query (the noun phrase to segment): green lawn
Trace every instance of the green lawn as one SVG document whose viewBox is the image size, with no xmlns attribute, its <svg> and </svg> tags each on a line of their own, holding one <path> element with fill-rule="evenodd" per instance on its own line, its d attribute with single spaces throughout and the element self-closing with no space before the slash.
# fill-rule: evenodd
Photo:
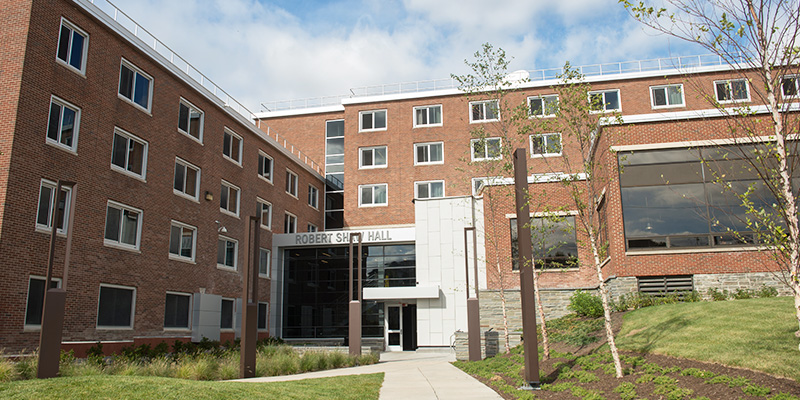
<svg viewBox="0 0 800 400">
<path fill-rule="evenodd" d="M 67 377 L 42 380 L 36 379 L 31 380 L 0 383 L 0 399 L 43 399 L 54 398 L 65 399 L 241 399 L 334 399 L 343 400 L 378 399 L 380 388 L 384 377 L 383 373 L 375 374 L 301 380 L 297 381 L 264 383 L 195 381 L 160 377 L 108 376 Z"/>
<path fill-rule="evenodd" d="M 622 330 L 617 336 L 617 344 L 622 349 L 655 353 L 754 369 L 800 381 L 800 353 L 797 339 L 794 334 L 798 327 L 793 308 L 793 299 L 789 297 L 781 297 L 713 302 L 682 303 L 642 308 L 625 315 Z"/>
</svg>

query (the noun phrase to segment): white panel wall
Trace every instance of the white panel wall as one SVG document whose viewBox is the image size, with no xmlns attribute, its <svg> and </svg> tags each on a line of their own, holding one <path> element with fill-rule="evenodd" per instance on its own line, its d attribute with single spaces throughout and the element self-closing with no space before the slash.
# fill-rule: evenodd
<svg viewBox="0 0 800 400">
<path fill-rule="evenodd" d="M 220 334 L 221 302 L 222 296 L 203 293 L 194 293 L 193 298 L 192 338 L 192 341 L 199 342 L 204 336 L 210 340 L 220 340 Z"/>
</svg>

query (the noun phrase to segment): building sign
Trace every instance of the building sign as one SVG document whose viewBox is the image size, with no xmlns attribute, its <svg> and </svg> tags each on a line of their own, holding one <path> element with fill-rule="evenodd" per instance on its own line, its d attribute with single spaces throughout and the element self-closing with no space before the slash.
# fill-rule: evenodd
<svg viewBox="0 0 800 400">
<path fill-rule="evenodd" d="M 364 230 L 360 231 L 356 230 L 305 233 L 287 234 L 281 234 L 273 236 L 273 246 L 282 247 L 312 246 L 327 245 L 347 245 L 350 241 L 350 235 L 353 233 L 362 233 L 362 243 L 377 243 L 400 242 L 407 242 L 415 240 L 415 231 L 412 226 L 411 228 L 393 228 Z M 358 243 L 355 239 L 353 243 Z"/>
</svg>

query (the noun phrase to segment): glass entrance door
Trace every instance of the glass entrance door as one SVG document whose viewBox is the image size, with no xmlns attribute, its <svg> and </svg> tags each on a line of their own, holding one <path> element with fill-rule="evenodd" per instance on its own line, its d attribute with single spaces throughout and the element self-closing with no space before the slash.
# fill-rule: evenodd
<svg viewBox="0 0 800 400">
<path fill-rule="evenodd" d="M 387 305 L 386 316 L 386 335 L 387 351 L 403 351 L 402 307 L 399 305 Z"/>
</svg>

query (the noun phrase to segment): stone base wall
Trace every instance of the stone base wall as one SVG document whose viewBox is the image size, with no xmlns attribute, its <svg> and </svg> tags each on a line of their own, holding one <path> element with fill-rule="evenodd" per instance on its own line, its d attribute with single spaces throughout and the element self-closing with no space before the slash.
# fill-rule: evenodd
<svg viewBox="0 0 800 400">
<path fill-rule="evenodd" d="M 709 298 L 708 291 L 711 287 L 721 291 L 726 290 L 732 292 L 738 289 L 757 290 L 763 287 L 771 287 L 776 289 L 779 296 L 787 296 L 791 295 L 791 289 L 783 282 L 780 273 L 764 272 L 758 273 L 741 273 L 719 274 L 694 274 L 694 289 L 705 298 Z"/>
</svg>

